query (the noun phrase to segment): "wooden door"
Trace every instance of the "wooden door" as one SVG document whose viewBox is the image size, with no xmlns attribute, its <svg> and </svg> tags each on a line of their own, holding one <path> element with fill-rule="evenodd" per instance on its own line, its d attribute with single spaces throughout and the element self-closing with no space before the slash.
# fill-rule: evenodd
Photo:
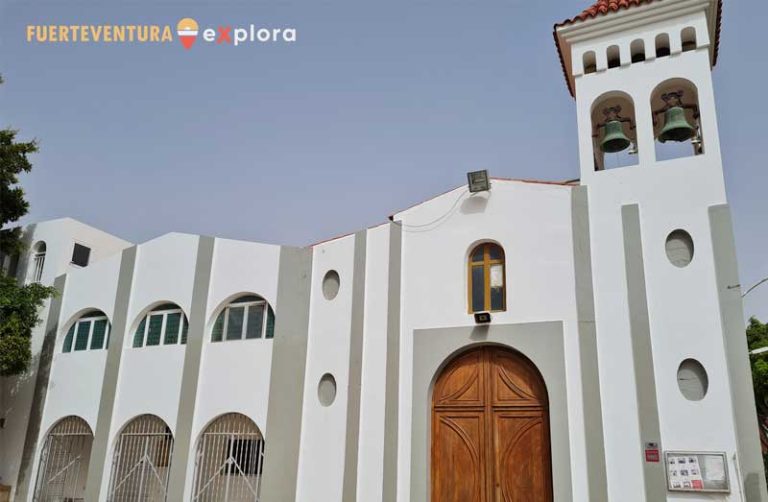
<svg viewBox="0 0 768 502">
<path fill-rule="evenodd" d="M 547 393 L 542 378 L 531 362 L 517 352 L 497 347 L 482 347 L 462 354 L 449 363 L 439 376 L 433 391 L 432 414 L 432 502 L 548 502 L 552 500 L 551 471 Z"/>
</svg>

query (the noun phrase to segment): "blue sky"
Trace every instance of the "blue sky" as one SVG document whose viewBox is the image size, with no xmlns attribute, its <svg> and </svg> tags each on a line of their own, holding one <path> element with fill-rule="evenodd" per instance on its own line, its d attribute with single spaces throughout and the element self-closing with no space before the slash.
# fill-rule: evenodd
<svg viewBox="0 0 768 502">
<path fill-rule="evenodd" d="M 465 182 L 466 171 L 484 168 L 497 176 L 558 180 L 578 178 L 574 104 L 566 89 L 552 38 L 552 23 L 580 12 L 588 0 L 389 1 L 385 2 L 321 1 L 199 2 L 25 2 L 4 0 L 0 5 L 0 71 L 7 82 L 0 89 L 0 125 L 20 128 L 22 138 L 37 137 L 42 145 L 32 174 L 22 179 L 33 208 L 26 222 L 69 215 L 137 243 L 172 230 L 275 243 L 303 245 L 384 221 L 388 214 Z M 720 56 L 715 81 L 726 180 L 734 217 L 742 281 L 749 285 L 768 275 L 768 201 L 764 138 L 766 59 L 763 19 L 768 19 L 768 3 L 756 0 L 726 0 Z M 175 24 L 182 17 L 194 17 L 202 26 L 249 25 L 297 28 L 298 42 L 291 44 L 224 46 L 197 43 L 190 52 L 174 45 L 27 44 L 24 31 L 27 24 Z M 768 320 L 768 285 L 747 297 L 746 310 Z"/>
</svg>

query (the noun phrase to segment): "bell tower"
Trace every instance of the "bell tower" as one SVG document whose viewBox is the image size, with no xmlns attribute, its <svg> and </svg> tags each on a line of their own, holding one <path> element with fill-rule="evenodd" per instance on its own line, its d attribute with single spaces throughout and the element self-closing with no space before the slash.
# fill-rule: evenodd
<svg viewBox="0 0 768 502">
<path fill-rule="evenodd" d="M 581 182 L 587 203 L 604 452 L 607 500 L 638 501 L 678 500 L 684 491 L 697 491 L 697 486 L 676 485 L 666 469 L 666 452 L 718 452 L 726 458 L 724 500 L 768 501 L 749 366 L 731 221 L 726 197 L 711 73 L 717 61 L 723 0 L 600 0 L 579 15 L 556 25 L 554 33 L 568 89 L 576 101 Z M 645 454 L 656 449 L 660 452 L 658 460 Z"/>
</svg>

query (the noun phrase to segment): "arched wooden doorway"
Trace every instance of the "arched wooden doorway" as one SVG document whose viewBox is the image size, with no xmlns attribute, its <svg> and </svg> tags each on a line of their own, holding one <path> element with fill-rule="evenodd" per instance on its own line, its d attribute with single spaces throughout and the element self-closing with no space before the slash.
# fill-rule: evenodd
<svg viewBox="0 0 768 502">
<path fill-rule="evenodd" d="M 547 392 L 542 378 L 533 364 L 519 353 L 496 346 L 484 346 L 459 355 L 444 368 L 434 386 L 432 404 L 432 455 L 431 460 L 432 502 L 550 502 L 552 498 L 551 467 Z"/>
</svg>

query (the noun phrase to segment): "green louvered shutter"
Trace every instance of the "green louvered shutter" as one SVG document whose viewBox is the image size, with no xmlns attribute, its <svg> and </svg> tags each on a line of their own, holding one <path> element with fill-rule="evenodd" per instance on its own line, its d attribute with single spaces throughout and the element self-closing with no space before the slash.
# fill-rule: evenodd
<svg viewBox="0 0 768 502">
<path fill-rule="evenodd" d="M 101 319 L 94 322 L 93 333 L 91 339 L 90 349 L 100 349 L 104 348 L 104 344 L 107 328 L 108 323 L 106 319 Z"/>
<path fill-rule="evenodd" d="M 218 342 L 222 341 L 223 333 L 224 319 L 227 311 L 225 308 L 218 316 L 213 326 L 211 338 L 213 342 Z"/>
<path fill-rule="evenodd" d="M 266 326 L 266 333 L 265 338 L 270 339 L 274 338 L 275 319 L 275 315 L 273 309 L 268 305 L 268 310 Z"/>
<path fill-rule="evenodd" d="M 143 346 L 144 340 L 144 334 L 146 322 L 146 316 L 140 323 L 135 333 L 133 343 L 133 348 L 139 348 Z"/>
<path fill-rule="evenodd" d="M 66 335 L 64 341 L 63 352 L 67 353 L 71 352 L 75 329 L 77 322 L 71 326 Z"/>
</svg>

